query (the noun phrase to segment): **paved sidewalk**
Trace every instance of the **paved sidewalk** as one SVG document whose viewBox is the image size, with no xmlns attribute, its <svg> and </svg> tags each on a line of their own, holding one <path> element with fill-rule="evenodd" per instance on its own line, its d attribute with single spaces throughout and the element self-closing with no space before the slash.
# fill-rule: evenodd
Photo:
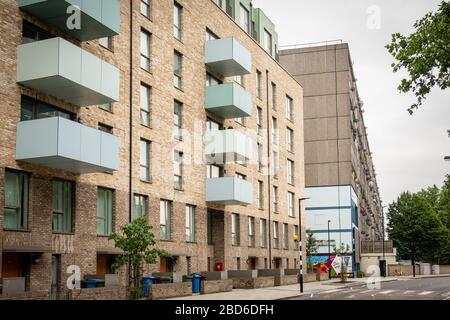
<svg viewBox="0 0 450 320">
<path fill-rule="evenodd" d="M 254 289 L 234 289 L 230 292 L 218 293 L 168 299 L 169 300 L 273 300 L 284 299 L 301 295 L 299 291 L 299 284 L 295 284 L 293 285 Z M 368 278 L 359 278 L 355 279 L 350 279 L 347 284 L 338 283 L 336 279 L 326 281 L 305 283 L 304 286 L 304 295 L 328 290 L 338 288 L 345 288 L 365 284 Z M 386 278 L 381 278 L 381 282 L 396 281 L 397 277 L 388 277 Z"/>
</svg>

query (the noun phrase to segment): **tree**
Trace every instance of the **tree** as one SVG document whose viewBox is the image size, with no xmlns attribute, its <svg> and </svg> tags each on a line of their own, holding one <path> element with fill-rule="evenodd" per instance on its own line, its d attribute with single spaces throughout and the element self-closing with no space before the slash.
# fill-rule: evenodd
<svg viewBox="0 0 450 320">
<path fill-rule="evenodd" d="M 307 241 L 306 244 L 306 253 L 307 257 L 311 257 L 312 256 L 317 255 L 318 249 L 318 244 L 313 232 L 309 229 L 307 229 L 306 232 Z"/>
<path fill-rule="evenodd" d="M 344 262 L 344 255 L 349 254 L 350 252 L 350 247 L 348 244 L 346 245 L 342 242 L 338 248 L 334 243 L 333 248 L 333 253 L 335 257 L 335 259 L 339 258 L 340 260 L 341 270 L 340 274 L 341 278 L 341 282 L 346 282 L 347 280 L 347 270 L 345 266 L 346 266 Z"/>
<path fill-rule="evenodd" d="M 141 282 L 143 271 L 143 263 L 152 264 L 156 263 L 158 257 L 165 257 L 169 255 L 166 251 L 151 247 L 156 244 L 155 237 L 152 231 L 152 227 L 148 225 L 147 221 L 143 218 L 138 218 L 125 225 L 121 228 L 122 234 L 114 233 L 108 238 L 114 241 L 116 247 L 123 250 L 123 254 L 120 254 L 116 259 L 112 267 L 115 270 L 123 266 L 128 264 L 130 273 L 129 290 L 131 299 L 138 299 L 141 295 L 142 289 Z"/>
<path fill-rule="evenodd" d="M 450 175 L 447 175 L 443 186 L 440 193 L 438 203 L 438 210 L 437 208 L 438 215 L 443 224 L 447 227 L 446 228 L 450 230 Z"/>
<path fill-rule="evenodd" d="M 432 262 L 440 259 L 442 255 L 442 249 L 445 242 L 447 231 L 430 204 L 425 197 L 419 194 L 411 194 L 407 192 L 401 194 L 397 200 L 389 206 L 387 217 L 389 221 L 387 229 L 389 238 L 393 240 L 396 247 L 401 258 L 411 260 L 413 266 L 417 260 L 423 260 Z"/>
<path fill-rule="evenodd" d="M 414 110 L 421 106 L 433 87 L 436 86 L 443 90 L 447 89 L 450 84 L 450 2 L 446 1 L 442 1 L 437 12 L 432 12 L 427 14 L 421 19 L 415 22 L 414 26 L 416 30 L 413 34 L 406 36 L 397 33 L 392 35 L 392 42 L 386 46 L 390 54 L 395 58 L 396 62 L 392 64 L 393 71 L 397 72 L 402 69 L 406 69 L 409 74 L 409 79 L 403 79 L 398 88 L 400 92 L 404 93 L 413 92 L 418 100 L 408 108 L 409 114 L 413 114 Z"/>
</svg>

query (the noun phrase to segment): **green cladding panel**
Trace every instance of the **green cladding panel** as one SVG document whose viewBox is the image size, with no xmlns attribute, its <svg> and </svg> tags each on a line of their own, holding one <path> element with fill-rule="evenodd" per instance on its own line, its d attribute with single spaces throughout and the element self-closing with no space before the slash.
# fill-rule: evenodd
<svg viewBox="0 0 450 320">
<path fill-rule="evenodd" d="M 118 35 L 120 31 L 120 0 L 19 0 L 19 7 L 24 11 L 55 27 L 79 40 L 84 41 L 105 37 Z M 76 23 L 75 17 L 79 17 L 79 26 Z"/>
<path fill-rule="evenodd" d="M 17 47 L 17 82 L 23 85 L 46 93 L 60 99 L 65 100 L 78 106 L 87 106 L 115 102 L 119 100 L 120 72 L 117 68 L 75 45 L 61 38 L 50 39 L 21 45 Z"/>
<path fill-rule="evenodd" d="M 215 114 L 225 119 L 231 119 L 251 116 L 252 112 L 252 99 L 249 93 L 237 83 L 228 83 L 206 87 L 205 96 L 205 109 L 210 112 Z"/>
<path fill-rule="evenodd" d="M 264 36 L 264 32 L 267 31 L 272 37 L 272 55 L 275 59 L 278 49 L 278 35 L 275 30 L 275 26 L 273 22 L 267 17 L 261 9 L 255 8 L 253 11 L 253 16 L 254 30 L 253 35 L 256 41 L 264 48 L 266 48 L 266 45 Z"/>
</svg>

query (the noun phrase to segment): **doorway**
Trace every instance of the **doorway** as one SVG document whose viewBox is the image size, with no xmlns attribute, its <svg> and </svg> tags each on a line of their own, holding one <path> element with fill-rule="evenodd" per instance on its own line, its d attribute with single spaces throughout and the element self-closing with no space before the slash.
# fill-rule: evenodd
<svg viewBox="0 0 450 320">
<path fill-rule="evenodd" d="M 281 267 L 282 263 L 281 258 L 274 258 L 274 269 L 281 269 Z"/>
<path fill-rule="evenodd" d="M 160 257 L 160 272 L 173 272 L 173 261 L 172 257 Z"/>
<path fill-rule="evenodd" d="M 249 257 L 248 260 L 248 270 L 256 270 L 257 260 L 257 258 L 255 257 Z"/>
<path fill-rule="evenodd" d="M 51 266 L 51 300 L 57 300 L 60 286 L 60 279 L 59 275 L 60 263 L 60 256 L 56 255 L 52 255 Z"/>
</svg>

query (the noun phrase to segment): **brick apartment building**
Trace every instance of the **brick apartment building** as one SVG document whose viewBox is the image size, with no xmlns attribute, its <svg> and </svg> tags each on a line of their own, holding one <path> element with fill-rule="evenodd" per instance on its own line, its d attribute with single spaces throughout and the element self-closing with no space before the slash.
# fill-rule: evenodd
<svg viewBox="0 0 450 320">
<path fill-rule="evenodd" d="M 363 103 L 358 92 L 357 83 L 348 43 L 325 43 L 306 45 L 297 47 L 285 48 L 279 52 L 279 60 L 303 87 L 304 91 L 305 172 L 305 195 L 311 198 L 305 202 L 306 212 L 306 227 L 312 230 L 319 241 L 318 258 L 326 259 L 335 244 L 338 248 L 341 243 L 348 245 L 353 256 L 353 268 L 359 268 L 360 256 L 360 240 L 381 240 L 383 236 L 382 215 L 382 205 L 363 115 Z"/>
<path fill-rule="evenodd" d="M 120 253 L 107 237 L 134 217 L 144 216 L 152 226 L 158 240 L 157 246 L 170 252 L 171 256 L 146 267 L 146 272 L 173 271 L 187 273 L 212 270 L 218 262 L 226 269 L 299 268 L 300 252 L 294 238 L 299 226 L 299 199 L 304 196 L 303 89 L 277 61 L 277 36 L 273 23 L 248 0 L 222 1 L 200 0 L 155 1 L 149 0 L 99 0 L 83 1 L 79 11 L 70 5 L 81 1 L 0 0 L 0 51 L 2 116 L 0 120 L 0 203 L 3 208 L 0 215 L 0 279 L 18 278 L 27 292 L 54 299 L 66 290 L 67 266 L 80 266 L 81 276 L 110 274 L 114 256 Z M 119 272 L 123 284 L 126 278 L 126 269 Z M 82 24 L 77 28 L 77 14 Z"/>
</svg>

